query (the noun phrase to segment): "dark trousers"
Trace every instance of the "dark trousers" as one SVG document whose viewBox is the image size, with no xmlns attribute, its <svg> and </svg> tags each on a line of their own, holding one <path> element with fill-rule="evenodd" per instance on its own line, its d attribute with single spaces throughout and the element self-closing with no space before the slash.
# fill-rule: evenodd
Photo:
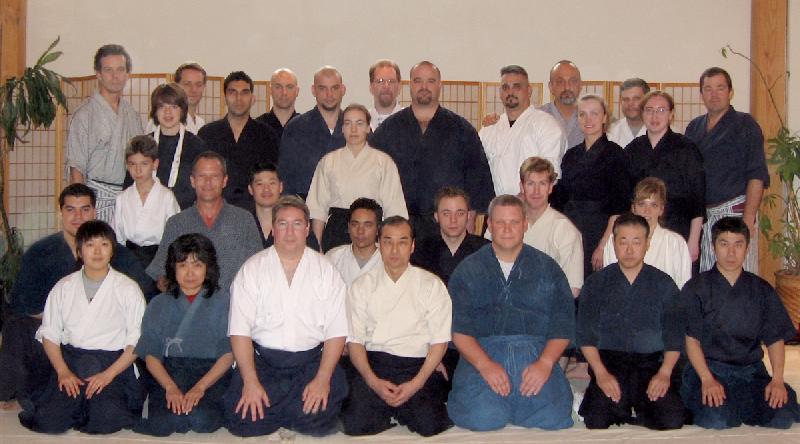
<svg viewBox="0 0 800 444">
<path fill-rule="evenodd" d="M 579 411 L 588 429 L 604 429 L 613 425 L 628 424 L 641 425 L 651 429 L 664 430 L 681 428 L 686 419 L 686 412 L 674 382 L 671 383 L 666 395 L 652 402 L 647 395 L 647 389 L 651 379 L 658 371 L 661 365 L 662 352 L 645 354 L 600 350 L 600 356 L 609 373 L 617 379 L 621 390 L 621 400 L 615 403 L 605 395 L 598 385 L 594 372 L 590 370 L 590 383 L 585 393 Z M 680 378 L 673 370 L 672 381 Z M 637 414 L 634 418 L 632 410 Z"/>
<path fill-rule="evenodd" d="M 349 209 L 337 208 L 329 208 L 329 216 L 324 229 L 321 242 L 322 251 L 324 253 L 338 246 L 348 244 L 351 242 L 348 229 Z"/>
<path fill-rule="evenodd" d="M 422 388 L 405 403 L 398 407 L 392 407 L 385 403 L 366 383 L 360 373 L 354 377 L 350 394 L 342 409 L 342 420 L 345 433 L 349 435 L 373 435 L 391 428 L 391 418 L 395 418 L 401 425 L 406 425 L 411 431 L 427 437 L 438 434 L 452 426 L 445 407 L 443 392 L 444 379 L 440 373 L 433 372 Z M 371 368 L 379 378 L 387 380 L 395 384 L 399 384 L 410 381 L 419 371 L 425 359 L 400 357 L 381 352 L 368 352 L 368 357 Z"/>
<path fill-rule="evenodd" d="M 2 344 L 0 348 L 0 401 L 30 399 L 37 391 L 41 391 L 50 379 L 53 370 L 41 343 L 35 339 L 35 334 L 41 323 L 41 319 L 23 315 L 13 317 L 7 320 L 2 330 Z"/>
<path fill-rule="evenodd" d="M 134 432 L 156 436 L 167 436 L 173 433 L 186 433 L 190 431 L 201 433 L 212 433 L 224 425 L 224 417 L 223 396 L 229 385 L 232 371 L 228 371 L 225 375 L 205 391 L 204 395 L 189 414 L 176 415 L 167 407 L 166 392 L 156 380 L 151 377 L 147 379 L 146 386 L 148 396 L 148 418 L 141 421 L 133 428 Z M 217 361 L 213 359 L 181 358 L 165 358 L 164 365 L 167 371 L 180 390 L 185 393 L 192 389 L 197 382 L 212 368 Z"/>
<path fill-rule="evenodd" d="M 137 382 L 132 365 L 120 374 L 105 388 L 90 399 L 86 398 L 86 385 L 82 386 L 78 398 L 72 398 L 64 391 L 59 390 L 57 377 L 54 372 L 43 393 L 29 402 L 22 403 L 23 411 L 18 414 L 22 425 L 36 432 L 56 434 L 65 432 L 71 428 L 92 434 L 109 434 L 134 425 L 140 419 L 144 399 L 142 387 Z M 62 344 L 61 350 L 66 364 L 77 377 L 84 379 L 103 371 L 113 364 L 123 351 L 85 350 Z"/>
<path fill-rule="evenodd" d="M 726 397 L 722 406 L 714 407 L 702 405 L 702 384 L 693 367 L 689 364 L 684 370 L 681 394 L 687 408 L 694 414 L 694 423 L 702 428 L 721 429 L 737 427 L 742 424 L 783 429 L 788 429 L 796 422 L 800 422 L 800 407 L 798 406 L 796 392 L 787 385 L 788 401 L 783 407 L 776 409 L 771 408 L 765 398 L 765 389 L 771 380 L 762 361 L 747 365 L 737 365 L 707 360 L 708 367 L 718 382 L 723 386 Z"/>
<path fill-rule="evenodd" d="M 419 240 L 426 239 L 433 236 L 440 236 L 440 227 L 434 218 L 433 213 L 410 213 L 410 222 L 414 231 L 415 238 Z"/>
<path fill-rule="evenodd" d="M 302 393 L 309 382 L 315 377 L 319 367 L 322 351 L 321 345 L 310 350 L 299 352 L 290 352 L 263 348 L 254 343 L 256 349 L 255 365 L 258 378 L 269 398 L 270 406 L 265 409 L 264 418 L 253 421 L 249 415 L 244 419 L 234 411 L 242 395 L 243 381 L 239 369 L 234 370 L 230 385 L 223 398 L 227 428 L 233 435 L 245 437 L 271 434 L 282 427 L 304 434 L 315 436 L 324 436 L 335 432 L 337 419 L 341 409 L 341 405 L 347 394 L 347 383 L 342 369 L 337 366 L 331 379 L 327 408 L 316 413 L 303 413 Z"/>
<path fill-rule="evenodd" d="M 142 266 L 143 270 L 147 268 L 154 258 L 157 252 L 159 245 L 141 246 L 132 242 L 127 241 L 125 245 L 133 254 L 138 260 Z"/>
</svg>

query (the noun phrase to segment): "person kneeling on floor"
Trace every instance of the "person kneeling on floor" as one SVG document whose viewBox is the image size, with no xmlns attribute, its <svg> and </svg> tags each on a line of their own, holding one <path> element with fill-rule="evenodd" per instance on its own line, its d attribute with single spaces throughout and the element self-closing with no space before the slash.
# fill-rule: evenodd
<svg viewBox="0 0 800 444">
<path fill-rule="evenodd" d="M 614 250 L 617 261 L 590 275 L 582 289 L 577 324 L 577 342 L 590 366 L 590 381 L 579 410 L 588 429 L 604 429 L 613 424 L 635 424 L 658 430 L 681 428 L 686 418 L 686 412 L 677 390 L 680 375 L 672 375 L 683 344 L 682 316 L 679 306 L 679 290 L 670 276 L 656 268 L 644 263 L 645 254 L 648 249 L 649 226 L 647 220 L 641 216 L 628 213 L 617 218 L 613 227 Z"/>
<path fill-rule="evenodd" d="M 796 331 L 775 290 L 763 279 L 743 269 L 751 233 L 742 218 L 726 217 L 714 223 L 711 235 L 716 261 L 715 266 L 691 279 L 682 289 L 681 295 L 687 311 L 686 350 L 691 366 L 685 367 L 681 395 L 688 409 L 693 413 L 695 424 L 705 428 L 720 429 L 736 427 L 742 424 L 786 429 L 800 420 L 800 409 L 795 391 L 784 383 L 785 342 L 795 337 Z M 766 346 L 772 369 L 772 377 L 768 374 L 763 362 L 762 343 Z"/>
</svg>

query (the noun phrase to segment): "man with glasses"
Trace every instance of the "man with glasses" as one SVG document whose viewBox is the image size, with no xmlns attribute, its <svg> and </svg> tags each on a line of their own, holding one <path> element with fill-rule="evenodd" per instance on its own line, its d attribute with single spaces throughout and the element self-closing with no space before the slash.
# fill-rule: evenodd
<svg viewBox="0 0 800 444">
<path fill-rule="evenodd" d="M 412 105 L 396 113 L 384 121 L 371 137 L 370 145 L 382 150 L 391 156 L 398 168 L 408 211 L 417 238 L 423 239 L 437 234 L 440 228 L 434 219 L 434 195 L 444 186 L 453 186 L 461 188 L 471 196 L 474 210 L 485 214 L 489 202 L 494 195 L 491 174 L 478 134 L 472 125 L 464 118 L 440 105 L 441 75 L 438 67 L 429 61 L 421 61 L 410 70 Z M 471 211 L 468 227 L 474 227 L 475 212 Z"/>
<path fill-rule="evenodd" d="M 229 431 L 236 436 L 260 436 L 270 434 L 282 427 L 307 435 L 320 436 L 335 433 L 340 409 L 347 392 L 347 384 L 344 373 L 338 363 L 343 351 L 348 330 L 345 300 L 346 286 L 339 273 L 326 258 L 306 246 L 306 239 L 310 231 L 310 219 L 308 207 L 296 196 L 283 196 L 273 207 L 274 245 L 253 256 L 243 264 L 231 286 L 231 301 L 228 332 L 237 366 L 223 401 Z"/>
<path fill-rule="evenodd" d="M 371 117 L 371 123 L 370 125 L 374 132 L 384 120 L 393 114 L 404 108 L 398 103 L 398 97 L 400 92 L 401 80 L 400 68 L 394 61 L 386 59 L 382 59 L 375 62 L 369 69 L 370 91 L 374 98 L 374 107 L 369 110 Z"/>
</svg>

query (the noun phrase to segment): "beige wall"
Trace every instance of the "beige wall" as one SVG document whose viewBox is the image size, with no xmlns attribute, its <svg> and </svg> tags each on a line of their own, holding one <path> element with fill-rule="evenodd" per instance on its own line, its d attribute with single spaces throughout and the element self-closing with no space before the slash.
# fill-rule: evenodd
<svg viewBox="0 0 800 444">
<path fill-rule="evenodd" d="M 424 58 L 439 64 L 445 79 L 494 81 L 499 67 L 513 62 L 527 67 L 534 81 L 545 81 L 549 67 L 559 59 L 570 58 L 580 66 L 584 79 L 615 80 L 635 75 L 655 81 L 693 82 L 707 66 L 718 65 L 731 71 L 737 92 L 733 105 L 745 111 L 749 105 L 748 65 L 739 60 L 722 58 L 718 49 L 726 43 L 749 52 L 750 0 L 607 0 L 602 2 L 551 0 L 502 0 L 498 2 L 471 0 L 408 0 L 404 1 L 358 0 L 276 2 L 249 0 L 128 0 L 28 0 L 28 64 L 32 62 L 54 37 L 61 34 L 64 55 L 53 67 L 65 75 L 91 74 L 91 59 L 97 47 L 110 41 L 125 45 L 133 57 L 135 72 L 167 72 L 186 59 L 198 60 L 211 74 L 222 75 L 239 68 L 263 80 L 278 66 L 291 66 L 300 76 L 302 93 L 297 108 L 307 110 L 313 103 L 308 86 L 315 68 L 328 63 L 341 69 L 348 89 L 345 101 L 369 103 L 367 67 L 375 58 L 388 57 L 399 61 L 405 77 L 410 65 Z"/>
</svg>

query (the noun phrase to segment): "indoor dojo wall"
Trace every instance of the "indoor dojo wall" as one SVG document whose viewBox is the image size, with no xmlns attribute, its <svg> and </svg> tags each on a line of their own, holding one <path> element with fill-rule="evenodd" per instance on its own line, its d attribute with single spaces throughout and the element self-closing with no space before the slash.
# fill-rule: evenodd
<svg viewBox="0 0 800 444">
<path fill-rule="evenodd" d="M 583 79 L 592 81 L 583 90 L 615 99 L 619 80 L 636 75 L 670 89 L 680 104 L 675 126 L 680 132 L 689 117 L 702 111 L 693 83 L 703 69 L 714 64 L 727 68 L 735 78 L 735 107 L 747 111 L 749 102 L 749 71 L 743 60 L 722 58 L 718 49 L 726 43 L 749 53 L 750 0 L 677 0 L 669 2 L 614 0 L 599 2 L 540 0 L 498 1 L 491 7 L 477 0 L 410 0 L 403 2 L 344 0 L 333 2 L 302 0 L 293 2 L 184 0 L 131 2 L 91 0 L 51 1 L 28 0 L 27 61 L 30 65 L 56 35 L 62 36 L 58 49 L 65 53 L 52 68 L 69 77 L 92 75 L 91 59 L 97 47 L 110 42 L 123 44 L 132 56 L 137 79 L 129 84 L 127 96 L 138 110 L 146 112 L 148 93 L 182 61 L 195 60 L 204 65 L 211 76 L 221 76 L 240 68 L 256 79 L 257 115 L 268 106 L 266 83 L 272 70 L 287 65 L 299 75 L 301 92 L 297 108 L 302 112 L 314 105 L 309 86 L 314 71 L 323 64 L 332 64 L 341 70 L 348 90 L 344 102 L 369 103 L 367 67 L 377 58 L 389 57 L 399 62 L 405 80 L 410 65 L 425 58 L 440 66 L 445 80 L 455 81 L 442 93 L 449 106 L 477 125 L 481 113 L 501 109 L 495 95 L 499 67 L 513 62 L 527 67 L 535 87 L 535 104 L 550 100 L 546 85 L 548 69 L 557 59 L 570 58 L 581 68 Z M 10 203 L 12 223 L 24 229 L 28 244 L 58 227 L 53 198 L 63 184 L 63 153 L 54 147 L 65 129 L 68 116 L 63 116 L 60 125 L 34 133 L 30 144 L 17 149 L 11 156 Z M 213 77 L 201 110 L 208 120 L 225 112 L 221 97 L 221 77 Z M 84 77 L 71 95 L 71 110 L 90 93 L 95 81 Z M 400 99 L 408 101 L 407 87 Z"/>
</svg>

